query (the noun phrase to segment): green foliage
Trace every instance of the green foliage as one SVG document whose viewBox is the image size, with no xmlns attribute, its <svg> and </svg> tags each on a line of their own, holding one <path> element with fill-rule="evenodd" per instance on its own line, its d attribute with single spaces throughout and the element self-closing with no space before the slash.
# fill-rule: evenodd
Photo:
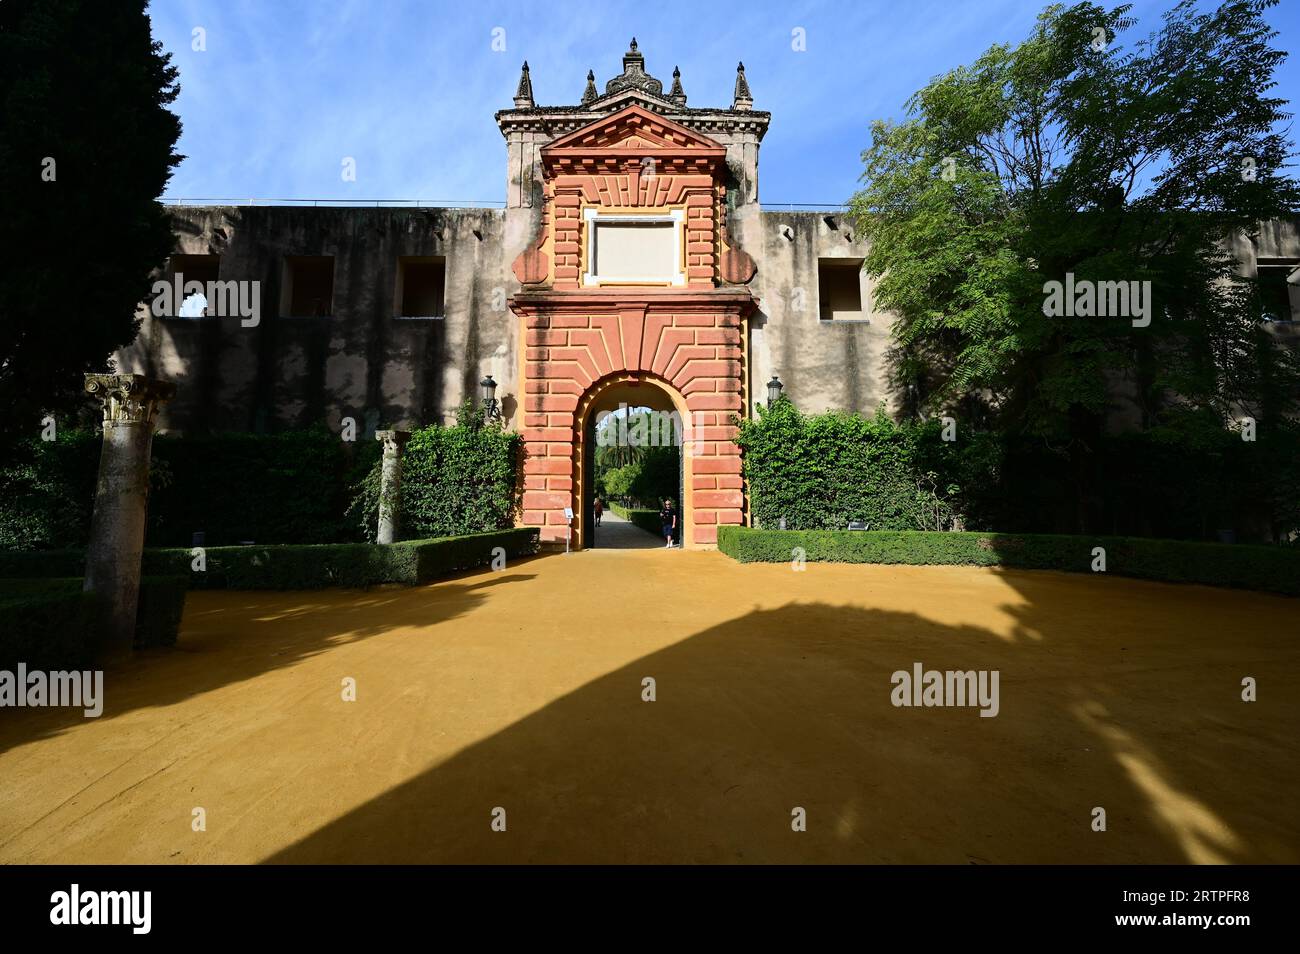
<svg viewBox="0 0 1300 954">
<path fill-rule="evenodd" d="M 836 412 L 806 416 L 784 398 L 769 408 L 760 407 L 758 420 L 740 420 L 737 442 L 743 451 L 743 474 L 749 487 L 751 512 L 756 525 L 776 528 L 783 516 L 789 529 L 846 529 L 851 520 L 866 521 L 872 529 L 948 529 L 957 516 L 972 517 L 965 488 L 996 478 L 996 455 L 988 451 L 989 438 L 982 438 L 959 449 L 955 442 L 943 442 L 940 423 L 896 424 L 880 410 L 874 418 Z"/>
<path fill-rule="evenodd" d="M 85 551 L 81 549 L 60 549 L 56 550 L 0 550 L 0 581 L 10 582 L 15 579 L 58 578 L 85 577 Z"/>
<path fill-rule="evenodd" d="M 649 445 L 632 439 L 632 434 L 648 431 L 647 423 L 650 419 L 650 411 L 630 409 L 626 413 L 612 412 L 598 423 L 595 432 L 595 462 L 598 471 L 622 467 L 640 462 Z"/>
<path fill-rule="evenodd" d="M 25 663 L 29 670 L 64 670 L 82 668 L 92 661 L 101 606 L 97 595 L 82 592 L 80 579 L 0 580 L 0 670 L 15 671 L 18 663 Z"/>
<path fill-rule="evenodd" d="M 1173 582 L 1198 583 L 1300 595 L 1300 550 L 1282 547 L 1250 546 L 1132 538 L 964 533 L 760 530 L 728 526 L 719 528 L 718 549 L 741 562 L 789 563 L 797 555 L 794 548 L 802 548 L 804 560 L 817 562 L 929 565 L 971 565 L 1092 572 L 1094 546 L 1106 550 L 1106 572 L 1117 575 Z"/>
<path fill-rule="evenodd" d="M 465 415 L 452 427 L 431 426 L 413 431 L 405 449 L 400 494 L 400 537 L 410 539 L 452 536 L 509 528 L 518 506 L 517 476 L 521 439 L 517 433 L 506 431 L 497 423 L 483 423 L 470 415 Z M 367 540 L 375 538 L 381 480 L 381 464 L 377 461 L 365 478 L 354 487 L 355 495 L 347 513 Z"/>
<path fill-rule="evenodd" d="M 0 447 L 35 432 L 44 413 L 70 414 L 83 405 L 82 372 L 102 370 L 113 351 L 131 342 L 136 335 L 135 307 L 150 294 L 150 274 L 174 249 L 166 210 L 157 201 L 181 157 L 174 152 L 181 122 L 167 107 L 177 96 L 176 71 L 151 35 L 145 0 L 5 0 L 0 6 L 0 176 L 5 185 L 4 213 L 0 218 L 0 248 L 4 248 L 5 264 L 0 275 L 0 381 Z M 93 230 L 98 224 L 111 230 L 111 238 L 95 243 L 93 254 L 79 254 L 71 232 Z M 53 182 L 44 177 L 47 156 L 55 161 Z"/>
<path fill-rule="evenodd" d="M 146 581 L 156 577 L 163 583 L 184 577 L 192 589 L 309 589 L 327 587 L 363 587 L 383 583 L 417 584 L 460 569 L 489 564 L 496 546 L 504 549 L 508 558 L 536 553 L 539 534 L 537 528 L 521 528 L 441 539 L 405 541 L 390 545 L 355 544 L 212 547 L 204 550 L 206 566 L 202 572 L 195 570 L 190 548 L 146 548 L 142 561 Z M 85 552 L 80 550 L 0 552 L 0 581 L 84 576 Z"/>
<path fill-rule="evenodd" d="M 643 503 L 669 496 L 679 497 L 679 472 L 676 424 L 668 413 L 644 408 L 630 408 L 625 411 L 611 413 L 601 421 L 596 430 L 594 485 L 608 497 L 630 502 L 633 498 Z"/>
<path fill-rule="evenodd" d="M 142 576 L 138 600 L 137 619 L 134 648 L 141 649 L 175 645 L 183 615 L 189 583 L 188 575 L 154 576 Z"/>
<path fill-rule="evenodd" d="M 61 431 L 55 441 L 46 442 L 36 438 L 12 443 L 0 470 L 0 549 L 38 549 L 63 546 L 84 546 L 89 533 L 101 441 L 97 433 L 85 431 Z"/>
<path fill-rule="evenodd" d="M 864 152 L 864 188 L 851 203 L 859 231 L 872 244 L 865 267 L 875 280 L 876 304 L 897 314 L 898 382 L 934 410 L 963 407 L 967 422 L 988 414 L 1005 430 L 1067 439 L 1078 467 L 1110 406 L 1109 382 L 1119 373 L 1133 380 L 1147 426 L 1175 407 L 1212 410 L 1226 420 L 1235 401 L 1272 426 L 1295 405 L 1300 359 L 1260 332 L 1255 292 L 1236 277 L 1228 243 L 1296 209 L 1300 191 L 1284 171 L 1293 146 L 1285 137 L 1285 100 L 1272 95 L 1274 70 L 1284 58 L 1262 13 L 1273 0 L 1229 0 L 1206 14 L 1185 0 L 1166 13 L 1164 26 L 1146 41 L 1125 49 L 1119 36 L 1133 25 L 1125 5 L 1109 11 L 1093 3 L 1049 7 L 1024 43 L 992 47 L 973 64 L 940 75 L 911 99 L 907 121 L 874 123 L 872 145 Z M 1062 281 L 1068 271 L 1081 281 L 1151 281 L 1153 306 L 1150 327 L 1135 327 L 1125 318 L 1049 318 L 1044 314 L 1045 282 Z M 1242 157 L 1252 158 L 1253 175 L 1242 175 Z M 1105 29 L 1105 44 L 1094 45 L 1096 28 Z"/>
<path fill-rule="evenodd" d="M 661 503 L 664 498 L 671 498 L 680 505 L 680 461 L 679 448 L 675 446 L 648 447 L 638 470 L 629 487 L 630 496 L 643 503 Z"/>
<path fill-rule="evenodd" d="M 624 501 L 633 500 L 643 503 L 660 502 L 667 496 L 676 500 L 680 495 L 680 461 L 679 450 L 676 446 L 639 448 L 641 454 L 639 459 L 622 467 L 609 469 L 603 474 L 602 487 L 607 497 Z"/>
<path fill-rule="evenodd" d="M 1001 440 L 1001 480 L 974 488 L 982 518 L 978 525 L 1016 532 L 1095 532 L 1171 538 L 1213 540 L 1222 532 L 1232 531 L 1237 539 L 1282 542 L 1300 529 L 1300 502 L 1291 491 L 1291 476 L 1300 471 L 1300 428 L 1292 426 L 1261 432 L 1253 442 L 1243 441 L 1240 431 L 1225 429 L 1212 411 L 1178 416 L 1147 431 L 1102 435 L 1093 441 L 1082 467 L 1066 450 L 1040 438 L 1008 435 Z"/>
<path fill-rule="evenodd" d="M 601 480 L 601 485 L 607 498 L 626 500 L 631 494 L 633 485 L 639 475 L 641 466 L 639 463 L 631 463 L 624 466 L 609 469 L 605 471 Z"/>
<path fill-rule="evenodd" d="M 614 513 L 638 527 L 658 537 L 662 537 L 662 526 L 658 510 L 628 508 L 611 502 L 610 508 Z"/>
<path fill-rule="evenodd" d="M 17 578 L 0 578 L 0 668 L 12 671 L 19 661 L 31 669 L 54 670 L 81 668 L 93 662 L 103 626 L 104 601 L 96 594 L 83 592 L 81 576 L 49 576 L 26 573 Z M 189 585 L 185 576 L 145 576 L 141 580 L 134 645 L 136 649 L 175 645 Z M 29 561 L 21 570 L 60 569 L 49 562 Z"/>
<path fill-rule="evenodd" d="M 194 573 L 190 550 L 146 550 L 143 566 L 151 572 L 186 573 L 194 589 L 294 590 L 333 587 L 359 588 L 386 583 L 416 585 L 456 571 L 490 564 L 498 547 L 510 558 L 529 555 L 538 551 L 538 528 L 520 528 L 435 539 L 401 541 L 390 545 L 360 544 L 210 548 L 205 551 L 206 570 Z"/>
<path fill-rule="evenodd" d="M 152 545 L 190 545 L 192 532 L 203 531 L 208 545 L 234 544 L 241 541 L 313 543 L 360 539 L 356 526 L 346 516 L 350 486 L 371 467 L 381 450 L 377 442 L 347 443 L 324 428 L 263 435 L 237 434 L 191 437 L 157 436 L 153 445 L 148 541 Z M 88 538 L 101 440 L 95 431 L 60 431 L 57 441 L 26 440 L 13 445 L 9 459 L 0 468 L 0 550 L 82 547 Z"/>
<path fill-rule="evenodd" d="M 153 445 L 154 469 L 168 475 L 165 485 L 155 479 L 150 502 L 150 545 L 189 546 L 194 531 L 204 531 L 206 545 L 228 545 L 250 540 L 260 543 L 322 543 L 361 539 L 354 524 L 347 516 L 351 487 L 375 464 L 382 450 L 377 441 L 345 442 L 324 428 L 266 434 L 224 434 L 208 437 L 156 437 Z"/>
<path fill-rule="evenodd" d="M 788 529 L 846 529 L 850 520 L 865 520 L 872 530 L 994 529 L 1018 533 L 1086 533 L 1211 540 L 1230 530 L 1237 539 L 1282 542 L 1300 531 L 1300 505 L 1290 476 L 1300 472 L 1300 427 L 1290 425 L 1261 432 L 1253 442 L 1243 441 L 1240 431 L 1225 429 L 1213 411 L 1178 414 L 1149 431 L 1097 435 L 1082 466 L 1067 449 L 1039 436 L 955 430 L 953 441 L 943 441 L 941 421 L 895 423 L 881 414 L 872 419 L 837 413 L 802 415 L 785 398 L 755 420 L 740 422 L 739 439 L 755 525 L 775 529 L 784 515 Z"/>
</svg>

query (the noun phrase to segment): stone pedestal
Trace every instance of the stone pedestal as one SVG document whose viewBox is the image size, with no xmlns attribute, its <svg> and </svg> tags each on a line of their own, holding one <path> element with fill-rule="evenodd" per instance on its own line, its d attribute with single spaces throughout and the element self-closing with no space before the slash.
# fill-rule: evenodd
<svg viewBox="0 0 1300 954">
<path fill-rule="evenodd" d="M 377 534 L 377 543 L 390 545 L 395 540 L 400 520 L 400 491 L 403 449 L 410 436 L 409 432 L 397 430 L 376 431 L 376 439 L 383 442 L 383 452 Z"/>
<path fill-rule="evenodd" d="M 119 655 L 130 651 L 134 638 L 147 514 L 151 449 L 157 411 L 175 392 L 175 385 L 134 374 L 86 374 L 85 391 L 101 401 L 103 410 L 103 437 L 86 565 L 85 590 L 100 593 L 106 609 L 106 623 L 100 638 L 100 654 Z"/>
</svg>

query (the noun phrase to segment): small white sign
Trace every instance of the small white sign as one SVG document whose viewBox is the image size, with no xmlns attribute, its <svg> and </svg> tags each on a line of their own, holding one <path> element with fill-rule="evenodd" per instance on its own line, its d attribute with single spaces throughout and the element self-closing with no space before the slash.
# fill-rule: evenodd
<svg viewBox="0 0 1300 954">
<path fill-rule="evenodd" d="M 564 507 L 564 513 L 567 521 L 571 521 L 574 517 L 574 512 L 572 508 Z"/>
</svg>

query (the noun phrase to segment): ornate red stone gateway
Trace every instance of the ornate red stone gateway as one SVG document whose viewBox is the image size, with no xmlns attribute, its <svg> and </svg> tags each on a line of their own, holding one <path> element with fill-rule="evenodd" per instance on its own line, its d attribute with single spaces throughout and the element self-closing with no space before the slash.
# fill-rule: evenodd
<svg viewBox="0 0 1300 954">
<path fill-rule="evenodd" d="M 734 422 L 746 406 L 748 319 L 757 302 L 744 284 L 753 275 L 753 260 L 727 243 L 724 214 L 726 163 L 723 145 L 634 103 L 555 140 L 541 149 L 544 194 L 539 234 L 513 266 L 523 288 L 509 303 L 524 325 L 524 524 L 542 527 L 542 540 L 564 540 L 567 507 L 575 512 L 573 546 L 590 545 L 587 509 L 594 416 L 616 397 L 645 396 L 625 403 L 675 410 L 683 424 L 683 544 L 688 547 L 714 546 L 719 525 L 742 523 L 744 500 Z"/>
</svg>

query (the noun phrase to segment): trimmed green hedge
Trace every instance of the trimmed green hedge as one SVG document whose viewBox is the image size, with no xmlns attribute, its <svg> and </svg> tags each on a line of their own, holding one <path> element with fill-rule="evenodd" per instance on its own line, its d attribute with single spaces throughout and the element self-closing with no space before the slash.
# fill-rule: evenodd
<svg viewBox="0 0 1300 954">
<path fill-rule="evenodd" d="M 412 431 L 404 451 L 398 507 L 400 513 L 399 538 L 407 540 L 426 540 L 510 529 L 520 501 L 518 477 L 522 438 L 518 433 L 505 430 L 501 424 L 484 422 L 481 408 L 468 402 L 459 409 L 456 426 L 429 426 Z M 370 472 L 354 486 L 355 495 L 347 513 L 365 540 L 375 540 L 383 463 L 377 460 Z"/>
<path fill-rule="evenodd" d="M 520 528 L 429 540 L 402 541 L 390 545 L 362 544 L 207 548 L 204 554 L 206 565 L 204 572 L 193 571 L 191 551 L 186 549 L 145 551 L 144 566 L 149 572 L 187 572 L 193 589 L 261 589 L 284 590 L 334 587 L 357 588 L 383 583 L 420 584 L 453 572 L 490 564 L 495 548 L 503 548 L 507 557 L 518 557 L 538 552 L 538 528 Z"/>
<path fill-rule="evenodd" d="M 156 436 L 153 447 L 154 477 L 150 496 L 148 542 L 152 546 L 189 546 L 194 531 L 204 531 L 207 546 L 236 545 L 248 539 L 260 544 L 322 544 L 363 540 L 346 515 L 353 485 L 367 473 L 383 451 L 379 443 L 358 430 L 355 441 L 343 441 L 338 433 L 322 428 L 266 434 L 227 433 L 208 436 Z"/>
<path fill-rule="evenodd" d="M 0 580 L 0 670 L 14 672 L 20 662 L 30 670 L 67 670 L 84 668 L 92 661 L 97 637 L 101 603 L 96 594 L 82 592 L 80 579 L 5 580 Z"/>
<path fill-rule="evenodd" d="M 7 446 L 0 467 L 0 550 L 84 546 L 88 537 L 102 439 L 96 432 L 71 430 L 60 432 L 57 440 L 48 442 L 35 438 Z"/>
<path fill-rule="evenodd" d="M 344 542 L 363 539 L 346 512 L 353 485 L 370 470 L 382 451 L 375 440 L 347 442 L 324 428 L 270 434 L 228 434 L 176 437 L 160 433 L 153 442 L 147 543 L 152 546 L 188 546 L 195 531 L 204 531 L 208 545 L 236 545 L 243 539 L 263 544 Z M 95 431 L 64 431 L 56 441 L 27 440 L 12 446 L 0 466 L 0 549 L 52 549 L 84 546 L 88 538 L 102 438 Z"/>
<path fill-rule="evenodd" d="M 142 577 L 138 600 L 134 648 L 141 649 L 175 645 L 182 619 L 189 582 L 186 576 L 178 575 Z"/>
<path fill-rule="evenodd" d="M 609 509 L 623 519 L 627 520 L 636 526 L 656 536 L 662 536 L 662 527 L 658 510 L 628 508 L 615 503 L 609 503 Z"/>
<path fill-rule="evenodd" d="M 537 553 L 539 532 L 537 528 L 521 528 L 427 540 L 403 541 L 389 545 L 361 544 L 287 545 L 205 548 L 203 572 L 192 569 L 195 559 L 190 549 L 145 549 L 143 571 L 150 575 L 185 576 L 193 589 L 308 589 L 331 587 L 357 588 L 383 583 L 419 584 L 452 572 L 489 564 L 495 547 L 503 547 L 508 558 Z M 75 550 L 25 552 L 0 550 L 0 578 L 26 578 L 81 575 L 84 571 L 84 552 Z"/>
<path fill-rule="evenodd" d="M 718 549 L 741 562 L 789 562 L 794 548 L 801 547 L 808 562 L 827 562 L 929 565 L 970 565 L 1091 572 L 1094 546 L 1106 549 L 1106 572 L 1122 576 L 1253 589 L 1300 596 L 1300 549 L 1269 546 L 1236 545 L 1138 538 L 909 531 L 779 531 L 727 526 L 719 528 Z"/>
<path fill-rule="evenodd" d="M 17 579 L 84 578 L 85 566 L 85 551 L 78 549 L 28 551 L 16 550 L 0 550 L 0 580 L 6 584 Z"/>
<path fill-rule="evenodd" d="M 881 406 L 873 417 L 836 411 L 802 414 L 789 399 L 781 398 L 770 407 L 758 406 L 758 417 L 739 421 L 736 443 L 742 450 L 742 474 L 748 488 L 753 525 L 764 528 L 786 527 L 803 530 L 844 530 L 851 521 L 864 521 L 875 531 L 950 530 L 959 518 L 976 527 L 984 526 L 970 491 L 997 482 L 996 442 L 988 435 L 963 434 L 961 443 L 943 440 L 943 426 L 939 420 L 894 422 Z"/>
<path fill-rule="evenodd" d="M 835 411 L 805 415 L 784 396 L 770 407 L 759 406 L 757 418 L 739 421 L 736 442 L 741 449 L 753 527 L 845 531 L 851 521 L 866 521 L 873 531 L 983 530 L 1003 533 L 1138 536 L 1145 538 L 1214 541 L 1229 531 L 1239 540 L 1283 542 L 1300 528 L 1300 497 L 1293 492 L 1294 474 L 1300 471 L 1300 423 L 1275 419 L 1251 441 L 1243 441 L 1241 432 L 1210 411 L 1167 413 L 1150 430 L 1096 435 L 1083 442 L 1031 433 L 1000 433 L 980 429 L 976 423 L 949 419 L 953 429 L 946 434 L 943 419 L 893 421 L 880 409 L 874 417 Z"/>
<path fill-rule="evenodd" d="M 93 662 L 100 635 L 103 605 L 97 594 L 82 592 L 83 580 L 78 577 L 0 579 L 0 668 L 12 671 L 20 661 L 31 670 L 65 670 L 83 668 Z M 141 581 L 134 646 L 139 649 L 176 644 L 189 583 L 184 576 L 144 576 Z"/>
</svg>

